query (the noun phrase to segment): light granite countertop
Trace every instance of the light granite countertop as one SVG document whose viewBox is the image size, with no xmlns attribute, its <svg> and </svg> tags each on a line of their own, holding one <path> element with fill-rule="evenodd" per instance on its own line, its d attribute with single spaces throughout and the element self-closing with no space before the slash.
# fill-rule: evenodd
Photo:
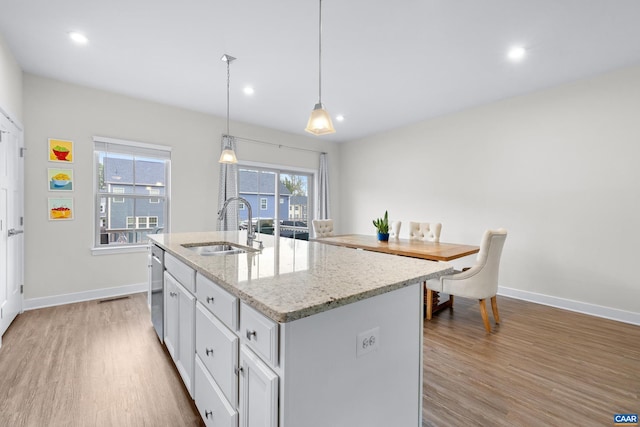
<svg viewBox="0 0 640 427">
<path fill-rule="evenodd" d="M 411 284 L 451 273 L 454 269 L 450 264 L 366 251 L 286 238 L 277 239 L 270 235 L 259 234 L 257 239 L 264 241 L 264 247 L 260 252 L 218 256 L 201 256 L 181 245 L 188 244 L 226 241 L 246 246 L 246 232 L 240 231 L 202 232 L 159 234 L 149 236 L 153 242 L 265 315 L 275 321 L 283 323 L 295 320 L 398 289 Z"/>
</svg>

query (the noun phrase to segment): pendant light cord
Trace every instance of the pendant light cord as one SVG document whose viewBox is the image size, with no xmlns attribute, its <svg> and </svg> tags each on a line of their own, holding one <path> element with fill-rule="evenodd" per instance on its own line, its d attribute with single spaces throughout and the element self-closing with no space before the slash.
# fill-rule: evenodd
<svg viewBox="0 0 640 427">
<path fill-rule="evenodd" d="M 321 100 L 322 78 L 322 0 L 319 0 L 319 104 L 323 103 Z"/>
<path fill-rule="evenodd" d="M 227 128 L 227 135 L 229 135 L 229 125 L 230 105 L 229 107 L 230 101 L 230 60 L 227 61 L 227 122 L 226 120 Z"/>
</svg>

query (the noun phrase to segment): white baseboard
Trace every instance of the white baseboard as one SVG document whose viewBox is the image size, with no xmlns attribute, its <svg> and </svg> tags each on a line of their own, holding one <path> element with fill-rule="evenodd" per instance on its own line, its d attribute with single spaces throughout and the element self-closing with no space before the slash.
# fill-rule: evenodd
<svg viewBox="0 0 640 427">
<path fill-rule="evenodd" d="M 61 305 L 99 299 L 116 297 L 126 295 L 148 291 L 148 282 L 122 286 L 111 288 L 98 289 L 89 291 L 45 297 L 26 299 L 23 302 L 23 311 L 31 310 L 41 308 Z"/>
<path fill-rule="evenodd" d="M 633 312 L 606 307 L 557 297 L 505 287 L 499 287 L 498 294 L 504 296 L 568 310 L 590 315 L 640 326 L 640 313 Z"/>
</svg>

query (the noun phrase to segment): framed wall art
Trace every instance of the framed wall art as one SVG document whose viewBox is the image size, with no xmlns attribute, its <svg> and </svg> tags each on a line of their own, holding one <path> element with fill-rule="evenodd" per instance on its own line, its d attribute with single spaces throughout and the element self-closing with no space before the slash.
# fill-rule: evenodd
<svg viewBox="0 0 640 427">
<path fill-rule="evenodd" d="M 73 191 L 73 170 L 64 168 L 48 168 L 47 172 L 48 180 L 48 187 L 50 191 Z"/>
<path fill-rule="evenodd" d="M 48 198 L 48 212 L 49 220 L 54 221 L 68 220 L 72 220 L 74 215 L 73 198 Z"/>
<path fill-rule="evenodd" d="M 73 148 L 73 141 L 49 138 L 48 141 L 48 155 L 49 161 L 58 162 L 72 163 L 74 155 Z"/>
</svg>

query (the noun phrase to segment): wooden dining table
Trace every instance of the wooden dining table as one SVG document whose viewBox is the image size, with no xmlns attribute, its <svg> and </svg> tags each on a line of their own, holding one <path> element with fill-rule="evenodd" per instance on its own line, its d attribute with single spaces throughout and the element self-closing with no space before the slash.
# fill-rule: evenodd
<svg viewBox="0 0 640 427">
<path fill-rule="evenodd" d="M 434 242 L 412 239 L 389 239 L 389 241 L 379 241 L 376 236 L 371 235 L 349 234 L 326 237 L 313 239 L 313 241 L 333 245 L 366 250 L 416 258 L 434 261 L 449 261 L 478 253 L 481 248 L 478 246 L 451 243 Z M 432 313 L 436 312 L 448 307 L 452 306 L 453 300 L 452 295 L 445 302 L 440 302 L 439 294 L 434 292 L 432 304 Z M 425 294 L 425 304 L 427 303 Z"/>
<path fill-rule="evenodd" d="M 350 234 L 327 237 L 317 238 L 313 241 L 334 245 L 398 255 L 435 261 L 449 261 L 477 253 L 479 252 L 479 246 L 475 246 L 451 243 L 433 242 L 414 239 L 392 239 L 384 242 L 378 241 L 376 236 L 370 235 Z"/>
</svg>

